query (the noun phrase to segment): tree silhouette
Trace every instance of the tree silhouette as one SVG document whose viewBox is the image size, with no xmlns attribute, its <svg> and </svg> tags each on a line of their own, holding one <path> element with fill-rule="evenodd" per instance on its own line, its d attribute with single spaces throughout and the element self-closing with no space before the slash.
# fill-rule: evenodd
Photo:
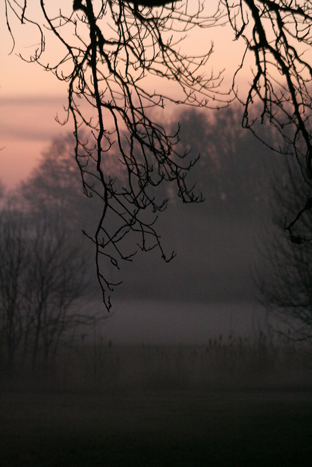
<svg viewBox="0 0 312 467">
<path fill-rule="evenodd" d="M 311 341 L 312 335 L 312 270 L 311 225 L 312 220 L 310 208 L 303 211 L 300 217 L 300 225 L 294 223 L 291 233 L 293 237 L 290 242 L 285 227 L 288 222 L 287 218 L 290 214 L 294 219 L 307 199 L 311 198 L 311 185 L 302 183 L 302 175 L 299 167 L 291 157 L 285 158 L 273 165 L 271 179 L 271 187 L 268 206 L 269 218 L 265 224 L 260 237 L 261 242 L 259 247 L 261 255 L 256 268 L 255 281 L 259 294 L 259 300 L 266 308 L 270 317 L 274 318 L 273 324 L 277 330 L 288 338 L 298 341 Z"/>
<path fill-rule="evenodd" d="M 244 107 L 243 126 L 249 129 L 267 144 L 270 142 L 259 134 L 259 125 L 266 121 L 275 128 L 284 141 L 281 145 L 281 138 L 273 146 L 276 151 L 296 157 L 300 167 L 303 179 L 297 178 L 298 185 L 311 184 L 312 180 L 312 144 L 311 113 L 312 107 L 311 90 L 312 68 L 311 55 L 312 33 L 312 7 L 311 2 L 286 0 L 245 0 L 235 3 L 225 0 L 219 0 L 219 11 L 222 21 L 229 22 L 234 32 L 236 40 L 244 40 L 246 47 L 239 68 L 235 74 L 233 82 L 233 91 Z M 250 66 L 250 57 L 253 62 L 251 83 L 248 91 L 243 97 L 236 85 L 238 77 L 243 69 Z M 289 231 L 289 238 L 294 240 L 291 230 L 301 217 L 300 213 L 311 207 L 306 199 L 294 219 L 294 223 L 290 222 L 286 227 Z"/>
<path fill-rule="evenodd" d="M 178 196 L 186 203 L 201 201 L 201 195 L 194 192 L 194 186 L 187 186 L 186 175 L 196 161 L 188 160 L 186 151 L 179 153 L 177 149 L 179 127 L 170 135 L 157 120 L 154 109 L 163 109 L 166 102 L 187 104 L 194 106 L 208 106 L 211 100 L 216 105 L 221 105 L 223 98 L 216 94 L 221 75 L 206 77 L 201 71 L 212 51 L 211 46 L 203 56 L 184 55 L 180 50 L 184 36 L 193 28 L 214 25 L 217 18 L 206 19 L 203 15 L 203 6 L 201 2 L 188 14 L 188 5 L 165 1 L 76 0 L 72 3 L 56 2 L 50 5 L 40 0 L 40 8 L 34 13 L 28 1 L 14 2 L 5 0 L 8 27 L 14 40 L 16 33 L 12 26 L 11 15 L 16 15 L 22 25 L 26 24 L 33 31 L 40 43 L 25 60 L 36 63 L 55 75 L 57 79 L 67 83 L 68 99 L 65 118 L 59 121 L 64 124 L 71 120 L 74 126 L 75 156 L 81 175 L 84 193 L 89 197 L 99 196 L 103 203 L 103 209 L 95 233 L 86 233 L 95 244 L 97 275 L 103 294 L 103 300 L 108 310 L 111 306 L 109 295 L 116 285 L 105 275 L 107 261 L 119 270 L 121 261 L 131 261 L 138 247 L 145 252 L 158 247 L 163 259 L 169 262 L 173 255 L 166 255 L 155 227 L 157 216 L 166 206 L 166 200 L 157 196 L 159 186 L 165 182 L 176 183 Z M 145 82 L 148 75 L 176 83 L 181 91 L 177 99 L 156 92 L 149 92 Z M 46 44 L 54 43 L 55 39 L 59 53 L 51 57 L 46 50 Z M 122 183 L 117 183 L 115 170 L 120 171 L 121 166 L 124 173 Z M 134 237 L 130 251 L 128 241 L 124 248 L 124 240 L 130 233 Z M 108 171 L 106 162 L 110 157 L 113 161 Z M 40 13 L 42 20 L 37 19 Z"/>
<path fill-rule="evenodd" d="M 29 263 L 29 249 L 27 243 L 27 228 L 22 216 L 13 216 L 11 207 L 10 209 L 3 209 L 0 214 L 0 259 L 1 263 L 0 274 L 0 336 L 1 346 L 5 349 L 7 364 L 7 370 L 12 371 L 14 364 L 14 358 L 23 336 L 23 297 L 26 291 L 27 266 Z"/>
<path fill-rule="evenodd" d="M 27 179 L 22 181 L 14 194 L 15 200 L 25 212 L 32 212 L 40 217 L 43 212 L 49 210 L 51 215 L 60 216 L 70 222 L 72 229 L 79 235 L 81 230 L 89 224 L 96 223 L 94 219 L 100 211 L 101 207 L 100 200 L 96 198 L 90 199 L 83 194 L 79 169 L 76 163 L 74 155 L 75 139 L 72 134 L 68 134 L 61 137 L 55 138 L 47 148 L 42 153 L 40 162 Z"/>
<path fill-rule="evenodd" d="M 97 317 L 95 311 L 86 313 L 83 307 L 83 300 L 90 295 L 90 284 L 88 272 L 88 264 L 83 247 L 83 237 L 73 239 L 71 232 L 72 225 L 68 225 L 68 218 L 64 218 L 60 213 L 48 211 L 42 207 L 40 217 L 30 206 L 28 211 L 22 209 L 13 201 L 9 199 L 4 205 L 0 213 L 0 341 L 9 372 L 14 369 L 17 353 L 25 365 L 30 358 L 34 370 L 40 359 L 47 365 L 55 356 L 63 340 L 68 339 L 79 325 L 94 323 Z"/>
<path fill-rule="evenodd" d="M 233 78 L 232 92 L 244 107 L 242 123 L 266 144 L 271 145 L 260 125 L 268 122 L 282 138 L 277 138 L 273 146 L 276 151 L 294 156 L 300 167 L 303 179 L 297 183 L 312 183 L 311 79 L 312 69 L 309 59 L 312 41 L 312 3 L 296 0 L 242 0 L 236 3 L 228 0 L 218 0 L 215 13 L 209 16 L 205 15 L 204 2 L 193 4 L 160 0 L 78 0 L 46 4 L 41 0 L 37 11 L 31 9 L 27 0 L 13 1 L 5 0 L 7 25 L 14 41 L 16 30 L 11 19 L 14 14 L 34 35 L 34 43 L 39 43 L 24 60 L 35 62 L 67 84 L 68 100 L 62 125 L 72 120 L 74 126 L 75 156 L 80 170 L 84 191 L 87 196 L 98 196 L 103 201 L 103 208 L 95 234 L 86 233 L 95 242 L 97 274 L 106 307 L 111 308 L 109 294 L 115 286 L 105 274 L 107 262 L 119 270 L 121 261 L 131 261 L 138 248 L 148 251 L 156 247 L 167 262 L 172 256 L 165 253 L 155 226 L 156 217 L 166 206 L 166 199 L 156 194 L 163 183 L 172 182 L 176 185 L 178 196 L 185 202 L 198 202 L 202 198 L 187 181 L 186 176 L 196 160 L 189 160 L 187 151 L 179 151 L 179 127 L 170 133 L 158 122 L 156 110 L 163 109 L 167 103 L 185 104 L 198 107 L 221 106 L 225 97 L 218 93 L 221 75 L 206 76 L 200 71 L 210 57 L 212 47 L 202 56 L 181 53 L 181 42 L 191 29 L 229 25 L 233 30 L 235 40 L 244 41 L 245 48 L 240 65 Z M 148 90 L 148 77 L 175 83 L 180 91 L 179 98 Z M 294 226 L 299 224 L 305 211 L 311 208 L 311 199 L 306 199 L 292 220 L 286 226 L 291 241 L 300 242 L 302 234 L 293 235 Z M 238 90 L 237 83 L 242 70 L 247 67 L 252 69 L 251 81 L 247 91 L 243 85 Z M 47 50 L 55 44 L 57 53 L 51 56 Z M 132 249 L 125 240 L 130 235 L 132 239 Z M 117 182 L 118 176 L 123 171 L 122 183 Z"/>
</svg>

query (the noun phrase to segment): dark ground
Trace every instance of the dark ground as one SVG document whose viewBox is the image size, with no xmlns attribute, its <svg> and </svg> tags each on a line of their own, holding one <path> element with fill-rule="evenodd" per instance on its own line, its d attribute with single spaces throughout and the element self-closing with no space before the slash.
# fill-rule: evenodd
<svg viewBox="0 0 312 467">
<path fill-rule="evenodd" d="M 217 391 L 164 389 L 159 390 L 73 393 L 2 391 L 0 395 L 0 466 L 5 467 L 98 467 L 125 467 L 130 466 L 143 467 L 182 467 L 283 466 L 309 466 L 312 458 L 312 390 L 224 390 Z"/>
</svg>

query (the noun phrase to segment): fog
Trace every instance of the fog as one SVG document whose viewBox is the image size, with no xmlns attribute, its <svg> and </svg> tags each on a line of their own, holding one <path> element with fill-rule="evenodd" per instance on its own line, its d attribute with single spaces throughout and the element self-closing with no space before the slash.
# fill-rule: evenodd
<svg viewBox="0 0 312 467">
<path fill-rule="evenodd" d="M 211 303 L 182 301 L 156 300 L 129 300 L 120 300 L 115 305 L 115 310 L 110 317 L 99 324 L 97 332 L 102 338 L 101 342 L 126 345 L 136 344 L 159 345 L 206 345 L 212 339 L 222 337 L 227 340 L 229 336 L 244 337 L 256 336 L 260 330 L 266 331 L 268 323 L 265 310 L 254 302 L 221 302 Z M 91 342 L 93 338 L 93 330 L 85 330 Z M 95 306 L 99 306 L 98 302 Z"/>
<path fill-rule="evenodd" d="M 261 231 L 268 228 L 266 205 L 270 196 L 268 167 L 273 154 L 240 127 L 240 116 L 236 108 L 209 116 L 195 110 L 176 116 L 176 122 L 182 121 L 181 145 L 194 148 L 194 156 L 200 151 L 201 158 L 190 175 L 190 184 L 196 181 L 206 200 L 199 205 L 183 205 L 171 190 L 168 209 L 160 215 L 156 226 L 166 252 L 175 251 L 178 255 L 168 264 L 161 260 L 159 252 L 138 253 L 118 271 L 112 267 L 106 270 L 112 282 L 124 281 L 111 294 L 112 308 L 109 314 L 102 302 L 95 272 L 94 245 L 81 235 L 81 229 L 93 234 L 100 209 L 98 201 L 82 196 L 79 176 L 74 178 L 71 137 L 56 139 L 43 155 L 40 166 L 15 194 L 22 210 L 8 210 L 8 218 L 2 217 L 0 240 L 1 265 L 14 264 L 18 275 L 7 269 L 9 280 L 5 280 L 4 267 L 0 271 L 0 292 L 13 290 L 8 284 L 17 285 L 16 315 L 1 310 L 0 368 L 1 412 L 3 442 L 0 451 L 0 465 L 74 465 L 134 465 L 189 466 L 276 465 L 276 459 L 282 460 L 280 465 L 307 465 L 311 450 L 311 395 L 312 373 L 307 369 L 311 362 L 311 347 L 300 346 L 273 333 L 264 310 L 257 301 L 253 273 L 261 258 L 258 247 L 263 247 Z M 135 238 L 128 237 L 124 245 L 126 251 L 131 251 Z M 159 187 L 165 198 L 169 192 Z"/>
<path fill-rule="evenodd" d="M 183 205 L 177 197 L 170 200 L 167 210 L 158 217 L 157 226 L 166 252 L 175 251 L 177 255 L 168 265 L 162 261 L 157 251 L 143 254 L 139 252 L 129 264 L 124 264 L 121 275 L 112 276 L 117 281 L 121 277 L 123 282 L 112 294 L 112 315 L 103 324 L 107 338 L 117 342 L 192 343 L 205 343 L 205 339 L 214 335 L 234 333 L 247 335 L 256 327 L 263 327 L 267 316 L 257 303 L 252 273 L 259 260 L 259 234 L 265 222 L 267 201 L 269 194 L 267 168 L 275 154 L 254 138 L 251 133 L 241 130 L 239 110 L 235 108 L 221 113 L 213 114 L 210 119 L 200 111 L 191 111 L 177 116 L 177 121 L 181 122 L 181 146 L 192 148 L 194 158 L 200 152 L 201 158 L 190 174 L 190 183 L 196 183 L 198 190 L 202 191 L 205 201 L 195 205 Z"/>
<path fill-rule="evenodd" d="M 166 126 L 172 134 L 181 123 L 180 147 L 191 151 L 190 158 L 196 158 L 200 153 L 200 159 L 189 174 L 189 185 L 196 184 L 196 189 L 203 194 L 204 202 L 197 204 L 183 204 L 177 195 L 176 188 L 169 185 L 157 187 L 158 196 L 169 197 L 168 208 L 160 214 L 155 226 L 166 253 L 175 252 L 176 256 L 171 262 L 165 263 L 156 249 L 146 253 L 139 252 L 128 262 L 120 262 L 121 270 L 111 267 L 105 270 L 112 282 L 123 282 L 111 292 L 112 309 L 108 314 L 101 300 L 101 292 L 96 279 L 94 257 L 94 245 L 83 236 L 80 230 L 86 230 L 89 235 L 93 235 L 101 207 L 98 200 L 83 195 L 78 171 L 72 156 L 73 141 L 71 136 L 61 137 L 53 141 L 43 154 L 40 163 L 29 179 L 25 180 L 14 194 L 17 205 L 22 207 L 22 219 L 30 212 L 29 230 L 39 223 L 36 242 L 29 246 L 29 255 L 40 244 L 45 256 L 40 259 L 38 254 L 31 271 L 26 272 L 31 260 L 25 257 L 24 274 L 18 280 L 29 284 L 21 295 L 21 301 L 27 299 L 26 310 L 40 291 L 31 289 L 39 281 L 38 270 L 50 267 L 51 248 L 62 238 L 63 252 L 58 248 L 58 262 L 50 273 L 57 270 L 58 290 L 51 290 L 44 306 L 40 305 L 46 316 L 41 338 L 38 330 L 39 316 L 33 316 L 30 310 L 25 318 L 25 331 L 13 333 L 13 354 L 36 344 L 36 360 L 41 350 L 46 361 L 52 350 L 53 332 L 58 334 L 54 352 L 64 340 L 73 338 L 74 329 L 79 343 L 80 335 L 91 342 L 95 335 L 93 323 L 97 322 L 96 335 L 103 343 L 161 345 L 206 345 L 209 340 L 221 336 L 252 336 L 267 326 L 266 313 L 257 302 L 252 273 L 259 260 L 259 233 L 265 224 L 270 160 L 274 157 L 272 152 L 241 127 L 240 110 L 235 106 L 222 112 L 204 113 L 198 110 L 189 110 L 175 116 L 175 120 Z M 62 255 L 72 259 L 66 264 L 68 277 L 77 278 L 74 289 L 68 290 L 69 279 L 65 279 Z M 126 253 L 132 251 L 137 238 L 129 236 L 124 241 L 123 248 Z M 58 308 L 63 310 L 67 325 L 57 326 L 60 315 L 55 318 Z M 59 291 L 67 290 L 68 299 L 66 303 Z M 78 257 L 83 267 L 77 265 Z"/>
</svg>

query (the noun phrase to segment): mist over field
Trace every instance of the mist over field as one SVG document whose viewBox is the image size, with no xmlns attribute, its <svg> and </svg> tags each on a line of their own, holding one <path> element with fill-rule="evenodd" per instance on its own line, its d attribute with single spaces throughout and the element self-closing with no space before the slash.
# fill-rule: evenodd
<svg viewBox="0 0 312 467">
<path fill-rule="evenodd" d="M 99 324 L 99 329 L 103 339 L 107 342 L 111 341 L 116 344 L 191 345 L 206 345 L 211 338 L 218 337 L 221 333 L 224 337 L 233 336 L 253 336 L 261 329 L 266 331 L 268 323 L 267 315 L 264 309 L 255 302 L 218 302 L 214 303 L 155 300 L 139 300 L 125 299 L 115 302 L 115 310 Z M 86 328 L 86 335 L 92 339 L 93 330 Z M 94 307 L 101 307 L 100 302 L 94 302 Z"/>
<path fill-rule="evenodd" d="M 170 184 L 157 187 L 157 196 L 169 199 L 167 210 L 161 212 L 155 224 L 166 254 L 176 252 L 176 257 L 169 263 L 163 262 L 157 249 L 146 253 L 139 252 L 128 262 L 120 262 L 121 271 L 107 263 L 106 268 L 111 281 L 119 284 L 111 294 L 112 310 L 108 315 L 101 302 L 101 294 L 96 280 L 93 243 L 85 239 L 83 247 L 81 230 L 93 236 L 101 206 L 97 199 L 85 197 L 82 193 L 80 178 L 72 153 L 74 140 L 69 136 L 54 140 L 45 151 L 37 168 L 16 192 L 20 203 L 37 216 L 43 205 L 50 215 L 62 216 L 70 229 L 68 244 L 77 245 L 87 258 L 89 284 L 80 286 L 79 293 L 84 312 L 89 317 L 96 316 L 101 319 L 101 333 L 114 343 L 197 344 L 206 344 L 208 339 L 223 334 L 249 335 L 266 325 L 266 313 L 257 302 L 252 274 L 260 258 L 258 250 L 261 230 L 268 225 L 267 202 L 270 195 L 269 182 L 272 158 L 278 156 L 241 128 L 241 112 L 234 106 L 221 112 L 204 112 L 191 109 L 175 115 L 167 125 L 172 134 L 181 124 L 179 149 L 190 151 L 189 160 L 199 159 L 188 175 L 189 185 L 195 184 L 197 193 L 202 193 L 205 202 L 197 204 L 183 204 Z M 128 255 L 136 246 L 136 237 L 129 235 L 121 246 Z M 114 170 L 122 181 L 123 174 L 109 164 L 106 170 Z M 270 138 L 275 139 L 270 129 L 266 128 Z M 77 333 L 92 334 L 92 329 Z"/>
<path fill-rule="evenodd" d="M 82 237 L 81 229 L 93 233 L 99 211 L 99 203 L 82 195 L 79 177 L 72 160 L 72 140 L 69 136 L 55 140 L 42 156 L 41 165 L 17 191 L 18 206 L 23 206 L 22 215 L 14 217 L 16 211 L 4 211 L 2 219 L 2 260 L 20 258 L 18 272 L 19 299 L 15 302 L 18 311 L 11 322 L 1 315 L 0 366 L 0 415 L 1 423 L 0 464 L 6 467 L 96 466 L 179 467 L 280 466 L 308 465 L 306 460 L 311 458 L 312 379 L 310 346 L 289 341 L 275 333 L 264 309 L 257 301 L 252 274 L 260 259 L 261 231 L 268 228 L 266 206 L 269 195 L 268 168 L 272 153 L 240 128 L 240 117 L 234 108 L 208 117 L 196 110 L 176 116 L 181 125 L 181 144 L 202 155 L 190 176 L 190 183 L 196 182 L 206 201 L 197 205 L 183 205 L 167 186 L 160 195 L 169 196 L 169 205 L 157 222 L 165 250 L 178 252 L 176 258 L 166 265 L 154 250 L 146 254 L 139 253 L 118 272 L 112 267 L 109 271 L 114 282 L 123 281 L 112 294 L 112 311 L 108 314 L 101 301 L 101 295 L 95 279 L 93 244 Z M 4 280 L 2 291 L 11 291 Z M 131 250 L 130 240 L 124 245 Z"/>
<path fill-rule="evenodd" d="M 196 183 L 197 191 L 203 193 L 204 203 L 185 205 L 171 192 L 168 208 L 159 215 L 157 226 L 166 253 L 176 252 L 176 257 L 167 265 L 161 260 L 157 251 L 135 255 L 132 262 L 123 264 L 121 273 L 111 270 L 113 280 L 117 282 L 120 278 L 123 282 L 112 294 L 112 316 L 105 320 L 106 335 L 115 342 L 194 343 L 205 343 L 205 339 L 214 335 L 234 333 L 247 335 L 259 326 L 263 326 L 266 319 L 266 312 L 258 305 L 252 275 L 255 266 L 259 261 L 259 238 L 267 217 L 266 207 L 270 191 L 268 170 L 271 166 L 271 158 L 276 156 L 249 133 L 240 128 L 240 111 L 235 107 L 226 111 L 209 115 L 193 110 L 177 115 L 176 121 L 171 123 L 173 130 L 178 121 L 181 125 L 180 144 L 182 148 L 191 148 L 191 158 L 200 154 L 200 159 L 189 174 L 189 184 Z"/>
</svg>

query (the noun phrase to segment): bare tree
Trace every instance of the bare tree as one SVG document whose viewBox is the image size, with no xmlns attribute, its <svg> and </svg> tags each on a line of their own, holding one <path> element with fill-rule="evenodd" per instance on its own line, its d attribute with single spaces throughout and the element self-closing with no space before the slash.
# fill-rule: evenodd
<svg viewBox="0 0 312 467">
<path fill-rule="evenodd" d="M 45 363 L 56 354 L 61 337 L 72 330 L 72 327 L 81 321 L 88 322 L 89 316 L 83 314 L 81 310 L 81 300 L 88 293 L 86 260 L 83 254 L 82 239 L 73 243 L 71 234 L 66 228 L 66 224 L 62 218 L 57 219 L 47 214 L 36 221 L 31 231 L 31 243 L 32 249 L 27 280 L 28 286 L 26 298 L 31 308 L 33 322 L 32 365 L 36 367 L 39 351 L 43 352 Z"/>
<path fill-rule="evenodd" d="M 287 216 L 295 216 L 307 198 L 311 197 L 311 188 L 309 184 L 302 184 L 302 175 L 299 167 L 293 159 L 284 157 L 279 164 L 274 164 L 272 171 L 270 192 L 268 206 L 269 217 L 263 228 L 260 238 L 259 248 L 261 253 L 261 258 L 256 268 L 255 281 L 259 294 L 259 300 L 269 312 L 269 316 L 274 318 L 274 322 L 277 330 L 292 339 L 302 341 L 311 341 L 312 337 L 312 254 L 311 235 L 312 214 L 311 210 L 306 210 L 302 213 L 300 225 L 295 224 L 292 229 L 292 241 L 290 241 L 288 233 L 284 226 L 288 224 Z"/>
<path fill-rule="evenodd" d="M 312 41 L 312 11 L 311 2 L 296 0 L 242 0 L 236 3 L 228 0 L 218 0 L 215 14 L 205 17 L 204 2 L 171 2 L 163 0 L 78 0 L 46 4 L 41 0 L 37 11 L 30 10 L 27 0 L 12 1 L 5 0 L 7 24 L 14 42 L 16 35 L 11 18 L 13 14 L 38 44 L 24 59 L 38 64 L 68 85 L 68 98 L 63 125 L 71 118 L 74 124 L 75 156 L 81 174 L 84 192 L 88 196 L 97 195 L 103 202 L 103 208 L 95 233 L 86 233 L 95 243 L 97 274 L 106 307 L 111 308 L 109 293 L 115 286 L 105 272 L 107 262 L 118 270 L 122 261 L 131 261 L 138 247 L 145 251 L 157 248 L 166 261 L 172 258 L 166 255 L 155 227 L 157 216 L 166 206 L 166 199 L 156 195 L 164 182 L 176 183 L 178 196 L 185 202 L 196 202 L 202 199 L 186 181 L 186 177 L 194 162 L 187 157 L 187 152 L 178 150 L 178 129 L 170 134 L 162 124 L 157 123 L 155 109 L 162 109 L 167 102 L 197 106 L 222 105 L 222 96 L 217 93 L 220 75 L 206 77 L 201 71 L 212 51 L 211 46 L 201 58 L 180 52 L 182 39 L 194 27 L 202 28 L 228 24 L 233 30 L 235 40 L 244 41 L 246 47 L 240 65 L 233 78 L 233 93 L 244 106 L 242 124 L 267 144 L 271 144 L 259 127 L 267 121 L 282 136 L 284 143 L 273 144 L 275 150 L 294 156 L 299 164 L 302 174 L 299 184 L 312 183 L 311 110 L 311 89 L 312 69 L 309 58 Z M 146 83 L 148 76 L 176 83 L 182 93 L 175 99 L 157 92 L 149 92 Z M 295 217 L 286 226 L 290 239 L 294 239 L 293 228 L 312 204 L 311 198 L 305 200 Z M 240 72 L 252 63 L 251 83 L 245 94 L 244 86 L 239 90 L 236 85 Z M 60 53 L 55 59 L 49 55 L 48 44 L 57 44 Z M 120 185 L 116 182 L 122 166 L 126 176 Z M 132 247 L 124 240 L 130 236 Z"/>
<path fill-rule="evenodd" d="M 0 334 L 2 343 L 6 356 L 7 368 L 9 372 L 13 369 L 15 356 L 19 346 L 22 340 L 25 329 L 29 323 L 25 323 L 24 308 L 24 299 L 27 287 L 26 282 L 30 251 L 27 239 L 27 227 L 22 215 L 17 215 L 10 205 L 1 211 L 0 218 L 0 321 Z"/>
<path fill-rule="evenodd" d="M 311 184 L 312 178 L 312 134 L 311 121 L 312 99 L 311 89 L 312 71 L 311 53 L 312 35 L 312 6 L 311 2 L 296 0 L 243 0 L 237 3 L 226 0 L 219 0 L 219 10 L 221 21 L 230 23 L 235 35 L 235 39 L 245 41 L 246 47 L 239 68 L 235 74 L 233 82 L 233 91 L 244 107 L 243 126 L 250 129 L 267 144 L 271 142 L 259 135 L 259 125 L 266 121 L 275 128 L 282 137 L 283 144 L 279 138 L 273 145 L 275 150 L 295 157 L 303 175 L 297 178 L 298 187 L 304 186 L 306 182 Z M 242 70 L 249 66 L 253 62 L 251 84 L 247 93 L 240 92 L 236 85 L 237 80 Z M 292 240 L 292 229 L 295 223 L 299 223 L 301 214 L 285 226 Z M 309 209 L 311 204 L 310 199 L 305 199 L 297 214 Z"/>
<path fill-rule="evenodd" d="M 37 214 L 40 218 L 42 212 L 45 217 L 48 210 L 51 220 L 53 215 L 58 219 L 64 219 L 68 229 L 70 228 L 72 235 L 79 237 L 81 230 L 87 226 L 96 225 L 97 217 L 101 210 L 102 205 L 99 198 L 88 198 L 83 193 L 79 169 L 76 163 L 74 154 L 75 140 L 72 134 L 68 134 L 61 137 L 55 138 L 42 154 L 38 165 L 26 180 L 22 181 L 14 193 L 15 204 L 16 202 L 24 212 L 30 212 L 32 216 Z"/>
<path fill-rule="evenodd" d="M 95 317 L 94 313 L 87 314 L 83 309 L 84 299 L 90 292 L 88 270 L 88 265 L 83 250 L 83 237 L 74 241 L 65 219 L 49 212 L 41 212 L 40 217 L 35 213 L 31 216 L 30 212 L 23 213 L 19 209 L 9 205 L 1 212 L 0 253 L 0 331 L 5 352 L 8 370 L 13 369 L 15 354 L 21 355 L 24 362 L 31 360 L 34 369 L 37 365 L 39 358 L 46 364 L 56 355 L 59 345 L 78 325 L 93 322 Z"/>
<path fill-rule="evenodd" d="M 109 294 L 115 286 L 105 274 L 105 265 L 107 261 L 119 270 L 121 261 L 131 261 L 138 247 L 145 252 L 158 247 L 163 259 L 168 262 L 174 255 L 166 255 L 154 226 L 157 216 L 166 206 L 166 199 L 157 198 L 158 187 L 165 182 L 175 182 L 178 194 L 184 202 L 200 202 L 202 197 L 186 184 L 186 176 L 195 161 L 188 160 L 186 151 L 179 153 L 177 149 L 179 127 L 172 134 L 168 134 L 163 125 L 158 123 L 153 110 L 163 108 L 166 102 L 188 104 L 194 106 L 220 105 L 223 100 L 217 93 L 220 75 L 206 77 L 201 71 L 212 51 L 211 46 L 203 56 L 192 56 L 181 53 L 181 43 L 188 32 L 195 27 L 205 27 L 215 25 L 217 17 L 208 18 L 203 16 L 203 4 L 199 1 L 196 6 L 165 1 L 81 0 L 47 3 L 40 1 L 39 12 L 43 21 L 38 21 L 27 0 L 13 1 L 5 0 L 7 23 L 14 42 L 16 31 L 12 29 L 11 14 L 15 16 L 33 32 L 40 44 L 25 60 L 35 62 L 68 84 L 68 100 L 62 125 L 71 118 L 74 124 L 75 156 L 81 174 L 84 192 L 88 196 L 99 196 L 104 204 L 95 233 L 87 234 L 94 242 L 96 249 L 97 276 L 103 292 L 103 300 L 108 310 L 111 306 Z M 145 82 L 148 75 L 176 83 L 181 91 L 178 99 L 155 92 L 149 92 Z M 61 49 L 57 59 L 51 58 L 45 49 L 48 42 L 54 43 L 55 39 Z M 121 165 L 126 175 L 121 185 L 116 183 L 116 171 Z M 109 171 L 105 163 L 111 154 L 113 162 Z M 130 251 L 128 243 L 123 240 L 129 235 L 133 238 Z"/>
</svg>

